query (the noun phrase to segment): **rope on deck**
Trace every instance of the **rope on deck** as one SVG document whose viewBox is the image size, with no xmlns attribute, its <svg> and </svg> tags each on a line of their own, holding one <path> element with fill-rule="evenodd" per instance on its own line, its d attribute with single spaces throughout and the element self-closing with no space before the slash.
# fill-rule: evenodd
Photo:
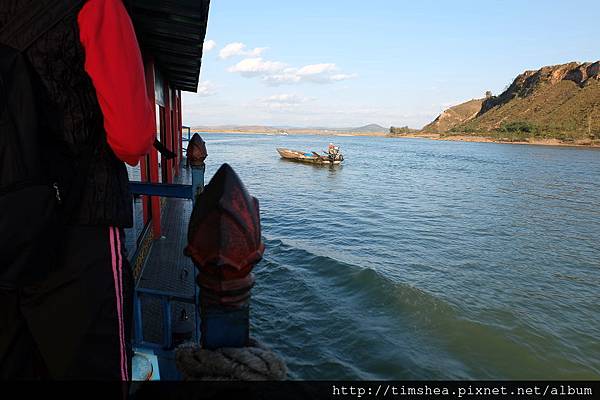
<svg viewBox="0 0 600 400">
<path fill-rule="evenodd" d="M 184 343 L 175 350 L 177 368 L 183 376 L 183 380 L 228 380 L 249 381 L 272 380 L 285 380 L 287 373 L 286 363 L 276 354 L 259 342 L 251 339 L 250 346 L 241 348 L 221 348 L 214 350 L 203 349 L 195 343 Z"/>
</svg>

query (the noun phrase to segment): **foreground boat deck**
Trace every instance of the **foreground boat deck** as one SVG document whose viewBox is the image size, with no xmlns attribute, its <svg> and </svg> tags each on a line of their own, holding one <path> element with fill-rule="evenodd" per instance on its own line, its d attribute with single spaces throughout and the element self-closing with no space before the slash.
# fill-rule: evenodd
<svg viewBox="0 0 600 400">
<path fill-rule="evenodd" d="M 183 297 L 192 297 L 194 293 L 194 278 L 197 272 L 190 259 L 183 254 L 183 250 L 187 242 L 187 231 L 189 218 L 192 210 L 192 201 L 187 199 L 165 198 L 161 215 L 161 237 L 154 239 L 149 253 L 146 258 L 137 284 L 137 288 L 157 290 L 163 292 L 171 292 Z M 163 308 L 159 299 L 143 296 L 142 303 L 143 337 L 146 342 L 160 343 L 165 342 L 163 326 Z M 173 352 L 167 351 L 158 354 L 161 379 L 180 379 L 179 375 L 174 367 Z M 171 305 L 171 313 L 174 330 L 184 308 L 192 324 L 196 324 L 194 305 L 174 301 Z M 128 236 L 127 243 L 130 249 L 129 257 L 134 256 L 131 250 L 135 248 L 135 239 L 142 230 L 141 223 L 136 223 L 133 228 L 127 230 Z M 180 173 L 173 183 L 184 184 L 191 184 L 191 171 L 180 167 Z M 137 199 L 135 209 L 135 217 L 141 219 L 141 201 Z"/>
</svg>

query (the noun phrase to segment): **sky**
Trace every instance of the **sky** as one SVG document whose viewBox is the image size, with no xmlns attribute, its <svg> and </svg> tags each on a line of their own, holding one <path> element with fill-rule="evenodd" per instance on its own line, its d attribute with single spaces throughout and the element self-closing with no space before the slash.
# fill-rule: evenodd
<svg viewBox="0 0 600 400">
<path fill-rule="evenodd" d="M 407 126 L 418 129 L 431 121 L 445 108 L 475 98 L 481 98 L 488 89 L 498 95 L 522 72 L 547 65 L 600 60 L 600 1 L 581 2 L 544 0 L 483 0 L 471 1 L 419 0 L 415 1 L 393 0 L 211 0 L 198 92 L 183 94 L 183 123 L 190 126 L 257 125 L 306 127 L 355 127 L 373 123 L 385 126 Z"/>
</svg>

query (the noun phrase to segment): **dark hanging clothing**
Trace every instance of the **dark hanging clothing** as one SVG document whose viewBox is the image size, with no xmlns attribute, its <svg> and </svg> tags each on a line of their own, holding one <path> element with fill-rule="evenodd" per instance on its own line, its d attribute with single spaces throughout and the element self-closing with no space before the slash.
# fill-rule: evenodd
<svg viewBox="0 0 600 400">
<path fill-rule="evenodd" d="M 124 254 L 123 230 L 113 227 L 74 227 L 65 232 L 63 250 L 55 267 L 48 273 L 48 277 L 41 283 L 24 287 L 0 287 L 0 379 L 53 379 L 130 380 L 132 351 L 130 341 L 131 334 L 133 279 L 131 269 Z"/>
<path fill-rule="evenodd" d="M 51 136 L 46 163 L 59 182 L 68 187 L 70 182 L 61 182 L 62 176 L 73 176 L 72 172 L 63 169 L 73 167 L 66 163 L 61 163 L 61 159 L 77 159 L 90 142 L 95 146 L 80 204 L 73 212 L 71 224 L 132 227 L 132 198 L 128 188 L 128 176 L 124 161 L 134 165 L 151 148 L 154 138 L 154 115 L 146 93 L 142 60 L 133 27 L 121 0 L 89 0 L 33 43 L 25 54 L 41 80 L 40 109 L 48 115 L 43 120 L 48 121 L 47 134 Z M 0 5 L 0 29 L 24 8 L 33 4 L 31 0 L 1 0 Z"/>
<path fill-rule="evenodd" d="M 155 136 L 155 115 L 146 93 L 143 64 L 132 24 L 121 0 L 87 0 L 40 37 L 24 53 L 39 79 L 39 100 L 44 126 L 44 167 L 60 186 L 82 194 L 68 211 L 69 218 L 66 228 L 54 234 L 61 241 L 55 250 L 58 255 L 40 254 L 33 257 L 44 278 L 25 284 L 0 282 L 0 379 L 104 379 L 129 380 L 132 354 L 130 346 L 133 284 L 131 269 L 125 256 L 123 228 L 132 226 L 132 198 L 129 192 L 126 163 L 133 165 L 150 150 Z M 1 0 L 0 5 L 0 28 L 15 21 L 23 9 L 34 6 L 39 0 Z M 81 188 L 70 188 L 77 165 L 90 164 Z M 83 157 L 89 157 L 89 163 L 82 163 Z"/>
</svg>

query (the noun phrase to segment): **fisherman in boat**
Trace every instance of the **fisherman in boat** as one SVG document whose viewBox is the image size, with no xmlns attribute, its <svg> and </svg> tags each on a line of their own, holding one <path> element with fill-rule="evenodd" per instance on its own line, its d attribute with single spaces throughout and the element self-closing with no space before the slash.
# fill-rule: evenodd
<svg viewBox="0 0 600 400">
<path fill-rule="evenodd" d="M 0 65 L 5 68 L 13 58 L 29 65 L 30 74 L 39 85 L 36 89 L 39 105 L 23 111 L 31 121 L 45 117 L 44 142 L 40 156 L 49 187 L 55 182 L 48 204 L 63 203 L 59 212 L 64 215 L 64 221 L 56 231 L 47 232 L 19 248 L 17 257 L 1 260 L 0 269 L 0 379 L 82 379 L 129 380 L 132 352 L 130 340 L 132 313 L 133 276 L 124 251 L 125 240 L 123 229 L 132 225 L 132 204 L 125 163 L 134 166 L 150 149 L 155 137 L 155 117 L 152 105 L 147 96 L 142 58 L 131 20 L 121 0 L 38 0 L 34 1 L 2 0 L 0 4 Z M 1 252 L 3 256 L 12 254 L 20 234 L 36 223 L 30 215 L 26 215 L 13 233 L 3 224 Z M 24 204 L 6 205 L 2 203 L 0 218 L 31 212 Z M 15 152 L 4 152 L 7 141 L 1 141 L 0 148 L 4 164 Z M 23 279 L 22 270 L 33 271 L 36 277 Z"/>
<path fill-rule="evenodd" d="M 332 163 L 335 161 L 342 161 L 343 159 L 340 153 L 340 151 L 339 146 L 335 146 L 333 143 L 329 143 L 328 148 L 327 154 L 330 161 Z"/>
<path fill-rule="evenodd" d="M 327 151 L 323 151 L 324 155 L 317 152 L 305 152 L 296 150 L 292 150 L 284 148 L 277 148 L 277 151 L 283 159 L 316 164 L 340 164 L 344 158 L 340 151 L 339 146 L 336 146 L 332 143 L 330 143 Z"/>
</svg>

